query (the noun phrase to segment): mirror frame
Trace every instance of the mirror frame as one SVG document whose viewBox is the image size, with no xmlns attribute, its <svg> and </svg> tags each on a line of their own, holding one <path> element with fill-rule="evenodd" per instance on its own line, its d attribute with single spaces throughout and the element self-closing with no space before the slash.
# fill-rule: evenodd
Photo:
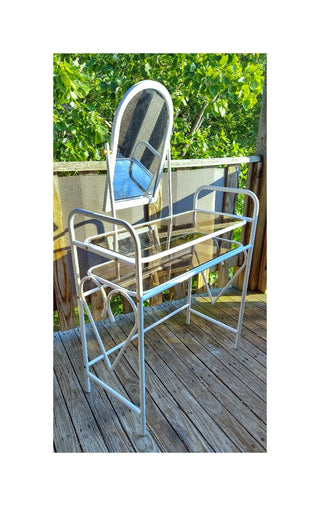
<svg viewBox="0 0 320 506">
<path fill-rule="evenodd" d="M 170 155 L 170 141 L 173 123 L 173 106 L 171 97 L 167 89 L 161 83 L 150 80 L 144 80 L 134 85 L 126 92 L 118 106 L 115 115 L 112 128 L 111 139 L 111 152 L 107 143 L 106 147 L 107 155 L 106 154 L 107 174 L 104 201 L 103 208 L 105 212 L 111 211 L 114 216 L 116 209 L 130 208 L 135 206 L 149 204 L 157 200 L 166 157 Z M 158 171 L 154 187 L 153 194 L 131 198 L 123 200 L 115 200 L 113 183 L 114 179 L 117 156 L 117 151 L 122 119 L 128 105 L 135 96 L 145 90 L 156 90 L 163 98 L 168 110 L 168 124 Z"/>
</svg>

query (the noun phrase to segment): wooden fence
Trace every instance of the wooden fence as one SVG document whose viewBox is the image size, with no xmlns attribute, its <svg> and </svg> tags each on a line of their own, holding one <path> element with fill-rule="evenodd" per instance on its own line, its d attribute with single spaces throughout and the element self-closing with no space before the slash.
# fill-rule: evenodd
<svg viewBox="0 0 320 506">
<path fill-rule="evenodd" d="M 72 278 L 67 220 L 67 210 L 73 198 L 76 207 L 83 207 L 83 189 L 91 186 L 93 179 L 84 179 L 84 176 L 96 175 L 106 170 L 105 162 L 54 162 L 54 182 L 53 186 L 54 196 L 54 281 L 54 307 L 58 312 L 60 329 L 65 330 L 76 327 L 77 323 L 74 309 L 76 305 L 76 301 Z M 258 225 L 256 243 L 253 256 L 251 273 L 249 283 L 249 289 L 253 290 L 258 289 L 264 293 L 266 286 L 266 238 L 265 187 L 265 174 L 262 156 L 250 156 L 246 157 L 200 159 L 192 160 L 172 160 L 173 175 L 180 170 L 198 169 L 197 183 L 196 187 L 207 183 L 201 179 L 207 169 L 219 170 L 223 177 L 219 179 L 219 185 L 233 187 L 238 187 L 238 169 L 241 164 L 248 164 L 247 188 L 252 189 L 258 196 L 262 202 Z M 239 268 L 231 260 L 228 265 L 219 266 L 217 270 L 217 286 L 224 286 L 229 274 L 229 267 Z M 98 295 L 91 298 L 91 305 L 93 314 L 96 319 L 100 318 L 102 303 Z M 169 297 L 173 299 L 177 299 L 185 296 L 185 286 L 179 285 L 171 290 Z M 147 207 L 147 216 L 151 216 L 158 212 L 161 205 L 161 198 L 158 203 Z M 231 211 L 235 203 L 228 198 L 224 198 L 223 207 L 224 212 Z M 201 275 L 197 280 L 196 291 L 200 292 L 204 290 L 204 285 Z M 162 294 L 152 299 L 149 303 L 154 305 L 162 302 Z M 89 205 L 88 209 L 101 211 L 102 207 L 101 199 L 96 210 Z M 241 275 L 237 279 L 236 286 L 241 288 Z M 77 187 L 72 185 L 73 179 L 77 175 Z M 97 186 L 103 192 L 103 182 Z M 58 177 L 67 174 L 71 177 Z M 123 304 L 125 312 L 127 306 Z M 60 191 L 64 185 L 64 191 Z"/>
</svg>

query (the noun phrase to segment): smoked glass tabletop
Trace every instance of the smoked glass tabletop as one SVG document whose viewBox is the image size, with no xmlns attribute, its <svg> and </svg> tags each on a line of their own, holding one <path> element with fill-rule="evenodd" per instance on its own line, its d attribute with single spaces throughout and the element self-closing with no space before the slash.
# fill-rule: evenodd
<svg viewBox="0 0 320 506">
<path fill-rule="evenodd" d="M 245 221 L 242 217 L 234 216 L 227 216 L 222 214 L 196 210 L 183 213 L 173 216 L 133 226 L 140 240 L 142 261 L 149 261 L 164 256 L 169 252 L 181 250 L 187 247 L 203 241 L 207 238 L 224 234 L 244 225 Z M 130 258 L 134 256 L 135 252 L 133 239 L 128 230 L 118 228 L 116 233 L 112 232 L 93 237 L 89 239 L 90 243 L 121 254 Z"/>
<path fill-rule="evenodd" d="M 157 258 L 153 255 L 145 258 L 141 265 L 141 269 L 143 289 L 143 293 L 151 296 L 162 291 L 179 282 L 178 277 L 184 275 L 193 269 L 205 264 L 205 268 L 216 259 L 233 250 L 232 255 L 236 255 L 238 251 L 243 251 L 240 244 L 218 237 L 212 237 L 192 246 L 188 243 L 184 243 L 184 249 L 176 251 L 170 249 L 166 255 Z M 137 288 L 136 265 L 114 259 L 108 261 L 104 261 L 90 269 L 90 274 L 97 278 L 102 282 L 110 282 L 126 290 L 134 296 L 137 292 Z M 149 247 L 143 251 L 153 253 L 153 247 Z"/>
</svg>

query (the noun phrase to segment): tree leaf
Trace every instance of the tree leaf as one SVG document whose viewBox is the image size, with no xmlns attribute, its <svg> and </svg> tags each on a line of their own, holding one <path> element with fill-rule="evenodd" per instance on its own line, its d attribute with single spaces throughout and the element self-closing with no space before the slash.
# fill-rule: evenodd
<svg viewBox="0 0 320 506">
<path fill-rule="evenodd" d="M 220 66 L 222 66 L 226 65 L 226 64 L 228 61 L 229 56 L 228 54 L 224 54 L 224 56 L 223 54 L 219 62 Z"/>
</svg>

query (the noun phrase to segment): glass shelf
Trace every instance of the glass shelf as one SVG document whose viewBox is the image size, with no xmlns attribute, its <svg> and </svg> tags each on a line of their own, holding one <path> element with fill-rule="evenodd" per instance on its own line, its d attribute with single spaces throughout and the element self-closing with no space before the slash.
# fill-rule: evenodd
<svg viewBox="0 0 320 506">
<path fill-rule="evenodd" d="M 193 210 L 170 217 L 134 226 L 139 239 L 141 247 L 142 276 L 144 293 L 152 290 L 159 293 L 165 289 L 165 284 L 172 285 L 177 277 L 187 275 L 188 271 L 202 270 L 207 267 L 200 267 L 208 264 L 212 265 L 221 261 L 221 256 L 230 254 L 235 255 L 237 248 L 240 254 L 245 248 L 237 242 L 230 240 L 226 235 L 234 229 L 242 226 L 247 222 L 244 218 L 236 216 L 210 212 Z M 128 262 L 115 258 L 90 268 L 90 274 L 99 279 L 100 282 L 106 281 L 122 287 L 134 295 L 137 289 L 134 263 L 135 255 L 134 241 L 128 230 L 119 229 L 115 231 L 86 239 L 92 245 L 107 249 L 112 257 L 112 252 L 121 254 Z"/>
<path fill-rule="evenodd" d="M 172 252 L 178 251 L 203 241 L 208 238 L 224 234 L 244 225 L 247 221 L 239 216 L 202 211 L 194 210 L 172 216 L 133 226 L 139 238 L 141 246 L 141 250 L 142 262 L 147 261 L 156 260 Z M 113 231 L 88 238 L 86 242 L 115 252 L 130 258 L 134 256 L 135 251 L 133 238 L 127 230 L 118 228 L 116 232 Z"/>
</svg>

